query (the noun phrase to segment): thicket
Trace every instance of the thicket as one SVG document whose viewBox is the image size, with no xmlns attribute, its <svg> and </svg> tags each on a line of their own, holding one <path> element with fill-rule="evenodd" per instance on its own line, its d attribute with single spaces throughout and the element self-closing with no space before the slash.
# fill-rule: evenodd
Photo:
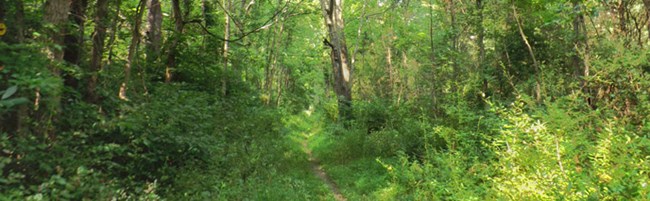
<svg viewBox="0 0 650 201">
<path fill-rule="evenodd" d="M 220 1 L 174 0 L 160 4 L 162 12 L 156 13 L 156 0 L 0 1 L 0 21 L 8 25 L 9 32 L 0 38 L 0 200 L 333 200 L 330 190 L 313 172 L 305 149 L 313 150 L 313 155 L 349 200 L 650 200 L 650 79 L 649 35 L 646 22 L 650 7 L 646 1 L 479 1 L 387 1 L 379 0 L 347 1 L 341 8 L 345 23 L 344 34 L 326 28 L 318 1 Z M 351 103 L 337 86 L 343 86 L 336 74 L 336 45 L 346 45 L 351 73 Z M 51 5 L 71 3 L 63 21 L 59 21 Z M 350 115 L 339 110 L 346 102 L 352 104 Z M 348 38 L 334 41 L 338 33 Z"/>
</svg>

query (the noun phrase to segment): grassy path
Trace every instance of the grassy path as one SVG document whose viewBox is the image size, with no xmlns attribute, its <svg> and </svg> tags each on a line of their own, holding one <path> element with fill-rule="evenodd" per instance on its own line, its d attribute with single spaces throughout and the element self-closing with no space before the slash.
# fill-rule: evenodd
<svg viewBox="0 0 650 201">
<path fill-rule="evenodd" d="M 311 148 L 309 148 L 308 143 L 309 138 L 306 138 L 302 143 L 303 148 L 308 157 L 312 170 L 316 176 L 320 178 L 329 188 L 331 192 L 334 196 L 337 201 L 345 201 L 347 200 L 344 195 L 340 192 L 340 190 L 337 185 L 329 176 L 323 169 L 318 159 L 314 157 Z"/>
</svg>

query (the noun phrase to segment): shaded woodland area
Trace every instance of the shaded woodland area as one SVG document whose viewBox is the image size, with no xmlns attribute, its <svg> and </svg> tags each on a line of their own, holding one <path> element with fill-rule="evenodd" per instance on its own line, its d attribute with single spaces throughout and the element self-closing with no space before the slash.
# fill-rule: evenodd
<svg viewBox="0 0 650 201">
<path fill-rule="evenodd" d="M 0 0 L 0 200 L 650 200 L 650 0 L 557 0 L 535 1 L 503 0 L 81 0 Z"/>
</svg>

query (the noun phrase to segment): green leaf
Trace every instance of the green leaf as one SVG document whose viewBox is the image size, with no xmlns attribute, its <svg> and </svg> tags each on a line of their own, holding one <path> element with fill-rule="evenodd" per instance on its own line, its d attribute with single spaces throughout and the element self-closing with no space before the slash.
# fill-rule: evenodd
<svg viewBox="0 0 650 201">
<path fill-rule="evenodd" d="M 8 88 L 4 93 L 0 99 L 6 99 L 10 97 L 11 95 L 15 94 L 17 90 L 17 86 L 12 86 Z"/>
<path fill-rule="evenodd" d="M 14 106 L 17 105 L 25 103 L 29 102 L 28 101 L 28 99 L 24 98 L 20 97 L 22 98 L 17 98 L 5 100 L 1 100 L 0 103 L 0 107 L 5 107 L 9 108 Z"/>
</svg>

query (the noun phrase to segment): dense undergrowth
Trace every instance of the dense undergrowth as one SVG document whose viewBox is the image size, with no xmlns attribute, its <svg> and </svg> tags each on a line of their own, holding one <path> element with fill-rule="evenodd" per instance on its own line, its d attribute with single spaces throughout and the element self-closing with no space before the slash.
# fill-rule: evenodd
<svg viewBox="0 0 650 201">
<path fill-rule="evenodd" d="M 326 169 L 351 200 L 550 200 L 555 199 L 578 200 L 645 200 L 650 198 L 650 192 L 647 186 L 649 166 L 650 142 L 643 126 L 637 126 L 597 110 L 585 113 L 580 108 L 572 107 L 574 97 L 568 96 L 540 107 L 522 97 L 507 105 L 490 103 L 488 109 L 473 113 L 459 104 L 445 109 L 444 118 L 434 118 L 423 116 L 415 116 L 408 112 L 417 109 L 408 105 L 390 106 L 375 102 L 358 104 L 359 116 L 352 129 L 346 130 L 336 126 L 325 126 L 322 134 L 314 137 L 311 142 L 317 156 L 323 159 Z"/>
<path fill-rule="evenodd" d="M 336 50 L 323 20 L 319 1 L 227 1 L 236 4 L 217 6 L 216 1 L 182 0 L 163 1 L 164 16 L 149 4 L 155 0 L 89 1 L 0 1 L 0 19 L 9 31 L 0 40 L 0 200 L 335 200 L 329 182 L 314 174 L 314 164 L 319 164 L 348 200 L 650 200 L 650 51 L 646 23 L 650 8 L 646 1 L 404 1 L 350 1 L 340 8 L 348 27 L 337 33 L 347 37 L 351 72 L 342 84 L 335 62 L 342 61 Z M 42 20 L 68 15 L 43 8 L 59 3 L 62 8 L 73 2 L 75 12 L 87 12 L 85 17 L 48 22 Z M 148 28 L 162 36 L 155 41 L 151 32 L 143 31 L 145 9 Z M 337 111 L 351 103 L 352 114 Z M 102 25 L 104 17 L 111 23 L 110 32 Z M 232 39 L 221 38 L 222 31 Z M 340 89 L 349 84 L 349 92 Z"/>
</svg>

